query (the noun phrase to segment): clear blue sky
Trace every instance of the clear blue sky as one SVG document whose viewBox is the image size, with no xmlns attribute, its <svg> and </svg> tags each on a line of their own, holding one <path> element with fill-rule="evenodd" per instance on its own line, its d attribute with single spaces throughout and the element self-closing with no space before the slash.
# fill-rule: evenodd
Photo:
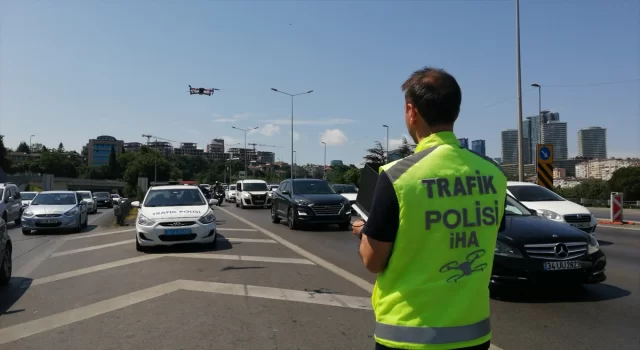
<svg viewBox="0 0 640 350">
<path fill-rule="evenodd" d="M 249 142 L 283 146 L 275 149 L 278 158 L 290 162 L 290 103 L 286 96 L 270 91 L 271 86 L 292 93 L 314 89 L 313 93 L 295 99 L 298 163 L 322 163 L 323 149 L 320 140 L 323 132 L 329 141 L 328 158 L 357 164 L 374 140 L 385 140 L 383 124 L 389 124 L 392 144 L 406 133 L 403 118 L 403 99 L 400 86 L 411 72 L 428 64 L 444 68 L 456 76 L 463 90 L 462 112 L 456 127 L 458 137 L 486 140 L 489 156 L 500 156 L 500 130 L 516 127 L 515 1 L 281 1 L 230 2 L 216 1 L 67 1 L 0 1 L 0 131 L 11 148 L 35 133 L 34 141 L 55 147 L 61 140 L 67 148 L 80 149 L 89 139 L 105 133 L 127 141 L 143 142 L 143 132 L 182 142 L 197 142 L 202 148 L 211 138 L 222 137 L 232 143 L 244 140 L 242 133 L 230 128 L 259 126 L 261 131 L 248 135 Z M 578 128 L 596 125 L 608 128 L 608 154 L 615 156 L 640 155 L 640 0 L 608 0 L 543 1 L 521 0 L 521 19 L 523 110 L 525 116 L 537 114 L 537 90 L 528 86 L 535 81 L 543 86 L 543 108 L 559 112 L 561 120 L 569 122 L 569 155 L 576 155 Z M 220 88 L 213 97 L 187 95 L 188 85 Z M 584 86 L 562 86 L 631 80 L 625 83 Z"/>
</svg>

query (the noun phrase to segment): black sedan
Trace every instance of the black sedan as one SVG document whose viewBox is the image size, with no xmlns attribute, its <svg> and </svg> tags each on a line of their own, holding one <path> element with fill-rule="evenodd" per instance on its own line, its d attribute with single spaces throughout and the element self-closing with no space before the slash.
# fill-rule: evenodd
<svg viewBox="0 0 640 350">
<path fill-rule="evenodd" d="M 606 257 L 600 249 L 598 242 L 594 237 L 576 228 L 532 214 L 533 212 L 515 199 L 509 196 L 507 200 L 505 212 L 505 230 L 498 235 L 491 281 L 492 287 L 541 285 L 542 286 L 566 286 L 599 283 L 606 280 L 605 270 L 606 264 Z"/>
<path fill-rule="evenodd" d="M 97 207 L 102 207 L 113 208 L 113 200 L 109 192 L 95 192 L 93 193 L 95 202 Z"/>
<path fill-rule="evenodd" d="M 346 230 L 350 228 L 351 212 L 351 208 L 348 200 L 344 197 L 336 192 L 327 181 L 319 179 L 289 179 L 282 182 L 279 186 L 278 190 L 273 193 L 273 203 L 271 209 L 271 218 L 273 223 L 278 223 L 282 219 L 286 219 L 291 229 L 296 229 L 305 224 L 337 224 L 341 230 Z"/>
</svg>

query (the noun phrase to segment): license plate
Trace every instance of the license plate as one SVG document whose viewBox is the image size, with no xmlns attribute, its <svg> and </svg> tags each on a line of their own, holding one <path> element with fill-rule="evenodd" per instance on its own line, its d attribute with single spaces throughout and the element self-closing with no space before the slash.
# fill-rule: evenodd
<svg viewBox="0 0 640 350">
<path fill-rule="evenodd" d="M 580 269 L 581 267 L 581 261 L 557 261 L 553 262 L 545 262 L 544 265 L 544 270 L 546 271 L 565 270 L 569 270 Z"/>
<path fill-rule="evenodd" d="M 174 236 L 181 235 L 186 235 L 191 234 L 191 230 L 189 229 L 174 229 L 170 230 L 165 230 L 164 233 L 166 235 Z"/>
<path fill-rule="evenodd" d="M 57 220 L 53 219 L 47 219 L 43 220 L 40 220 L 41 223 L 48 224 L 52 224 L 57 223 Z"/>
<path fill-rule="evenodd" d="M 581 229 L 589 228 L 590 227 L 590 223 L 572 223 L 571 226 Z"/>
</svg>

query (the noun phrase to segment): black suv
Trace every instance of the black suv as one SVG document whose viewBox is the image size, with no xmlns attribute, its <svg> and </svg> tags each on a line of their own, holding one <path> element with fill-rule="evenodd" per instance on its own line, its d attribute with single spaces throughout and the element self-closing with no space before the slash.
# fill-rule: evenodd
<svg viewBox="0 0 640 350">
<path fill-rule="evenodd" d="M 295 229 L 299 228 L 302 224 L 337 224 L 341 230 L 346 230 L 350 228 L 351 212 L 351 208 L 348 200 L 336 192 L 327 181 L 319 179 L 288 179 L 280 183 L 278 190 L 273 193 L 273 204 L 271 210 L 271 218 L 273 223 L 277 223 L 282 219 L 286 219 L 290 228 Z"/>
</svg>

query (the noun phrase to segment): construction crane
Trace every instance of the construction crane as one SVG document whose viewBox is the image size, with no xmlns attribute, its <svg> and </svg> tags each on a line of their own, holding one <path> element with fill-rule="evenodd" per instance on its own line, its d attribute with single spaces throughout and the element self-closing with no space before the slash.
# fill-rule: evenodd
<svg viewBox="0 0 640 350">
<path fill-rule="evenodd" d="M 253 146 L 253 151 L 256 152 L 256 146 L 265 147 L 271 147 L 278 148 L 282 148 L 282 146 L 270 145 L 262 144 L 252 143 L 247 144 Z"/>
<path fill-rule="evenodd" d="M 169 142 L 176 142 L 178 141 L 171 140 L 164 138 L 156 136 L 149 134 L 142 134 L 142 138 L 143 137 L 147 138 L 147 144 L 150 144 L 150 141 L 152 138 L 155 139 L 155 142 L 158 142 L 158 140 Z"/>
</svg>

